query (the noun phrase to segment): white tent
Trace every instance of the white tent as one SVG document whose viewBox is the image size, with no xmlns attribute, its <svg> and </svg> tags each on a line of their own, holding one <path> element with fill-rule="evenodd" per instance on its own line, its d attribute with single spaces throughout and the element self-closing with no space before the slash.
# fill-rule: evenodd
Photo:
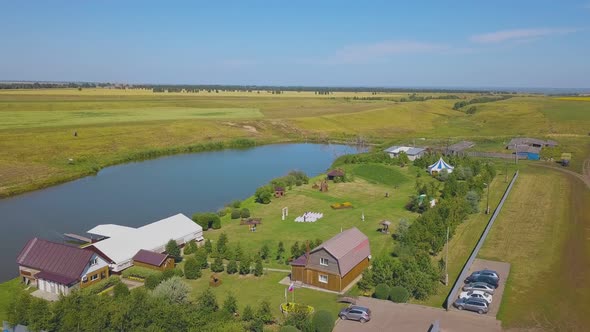
<svg viewBox="0 0 590 332">
<path fill-rule="evenodd" d="M 433 172 L 440 172 L 444 169 L 445 170 L 449 173 L 453 172 L 454 167 L 445 162 L 441 157 L 437 162 L 433 164 L 428 167 L 428 171 L 429 171 L 431 175 Z"/>
</svg>

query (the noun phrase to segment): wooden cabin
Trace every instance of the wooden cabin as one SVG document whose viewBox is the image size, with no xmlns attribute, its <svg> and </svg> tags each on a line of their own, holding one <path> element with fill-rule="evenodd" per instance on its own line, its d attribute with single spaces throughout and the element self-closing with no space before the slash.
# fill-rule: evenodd
<svg viewBox="0 0 590 332">
<path fill-rule="evenodd" d="M 327 176 L 328 180 L 333 180 L 337 177 L 339 177 L 343 178 L 345 175 L 345 174 L 344 170 L 340 169 L 334 169 L 327 173 Z"/>
<path fill-rule="evenodd" d="M 278 186 L 274 188 L 275 192 L 274 193 L 275 198 L 279 198 L 284 196 L 285 194 L 285 188 L 283 187 Z"/>
<path fill-rule="evenodd" d="M 175 267 L 175 262 L 173 258 L 166 254 L 158 253 L 142 249 L 137 252 L 137 253 L 133 258 L 133 265 L 156 270 L 162 271 L 172 269 Z"/>
<path fill-rule="evenodd" d="M 370 247 L 368 237 L 356 228 L 352 228 L 338 234 L 322 244 L 291 262 L 291 280 L 332 291 L 341 292 L 355 280 L 369 266 L 370 252 Z"/>
</svg>

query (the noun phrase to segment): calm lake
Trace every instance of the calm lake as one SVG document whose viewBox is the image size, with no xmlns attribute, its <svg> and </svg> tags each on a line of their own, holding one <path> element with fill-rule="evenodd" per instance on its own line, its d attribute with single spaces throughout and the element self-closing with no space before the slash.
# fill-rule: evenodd
<svg viewBox="0 0 590 332">
<path fill-rule="evenodd" d="M 194 212 L 214 211 L 235 199 L 243 199 L 252 195 L 257 188 L 274 178 L 283 175 L 294 169 L 304 171 L 310 176 L 315 176 L 325 171 L 339 155 L 361 152 L 358 148 L 342 145 L 299 144 L 281 144 L 264 146 L 243 150 L 227 150 L 174 156 L 106 168 L 96 175 L 60 185 L 6 199 L 0 200 L 0 244 L 0 283 L 18 275 L 16 257 L 26 242 L 34 236 L 56 241 L 63 241 L 62 233 L 73 233 L 82 235 L 97 224 L 112 223 L 130 226 L 140 226 L 181 212 L 190 217 Z"/>
</svg>

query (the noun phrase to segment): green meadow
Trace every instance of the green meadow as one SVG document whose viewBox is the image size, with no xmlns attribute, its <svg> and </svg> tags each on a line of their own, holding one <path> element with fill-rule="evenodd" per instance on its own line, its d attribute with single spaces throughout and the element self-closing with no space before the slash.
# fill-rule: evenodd
<svg viewBox="0 0 590 332">
<path fill-rule="evenodd" d="M 36 189 L 95 173 L 100 168 L 136 159 L 140 156 L 178 153 L 193 145 L 212 144 L 246 138 L 261 144 L 276 142 L 309 141 L 328 141 L 351 142 L 360 138 L 369 143 L 398 143 L 441 146 L 462 139 L 472 139 L 485 151 L 503 151 L 503 145 L 513 136 L 529 136 L 554 139 L 560 142 L 564 151 L 573 152 L 572 169 L 579 170 L 585 157 L 578 147 L 589 143 L 590 105 L 585 98 L 556 98 L 537 95 L 518 95 L 506 100 L 477 104 L 476 114 L 470 114 L 452 109 L 456 100 L 434 99 L 423 101 L 400 102 L 408 93 L 337 92 L 329 95 L 316 95 L 312 92 L 289 91 L 281 94 L 272 94 L 267 91 L 237 92 L 155 93 L 146 90 L 84 89 L 49 89 L 45 90 L 0 90 L 0 197 Z M 480 95 L 462 93 L 457 95 L 468 100 Z M 438 96 L 442 93 L 420 93 L 419 96 Z"/>
</svg>

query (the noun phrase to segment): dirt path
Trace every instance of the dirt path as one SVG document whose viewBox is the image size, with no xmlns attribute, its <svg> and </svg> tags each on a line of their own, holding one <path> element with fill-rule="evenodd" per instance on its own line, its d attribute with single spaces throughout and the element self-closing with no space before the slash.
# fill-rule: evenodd
<svg viewBox="0 0 590 332">
<path fill-rule="evenodd" d="M 589 158 L 584 161 L 583 168 L 583 174 L 578 173 L 564 168 L 559 166 L 555 166 L 546 164 L 530 164 L 537 167 L 541 167 L 548 168 L 556 170 L 573 175 L 574 176 L 584 182 L 589 189 L 590 189 L 590 158 Z"/>
</svg>

